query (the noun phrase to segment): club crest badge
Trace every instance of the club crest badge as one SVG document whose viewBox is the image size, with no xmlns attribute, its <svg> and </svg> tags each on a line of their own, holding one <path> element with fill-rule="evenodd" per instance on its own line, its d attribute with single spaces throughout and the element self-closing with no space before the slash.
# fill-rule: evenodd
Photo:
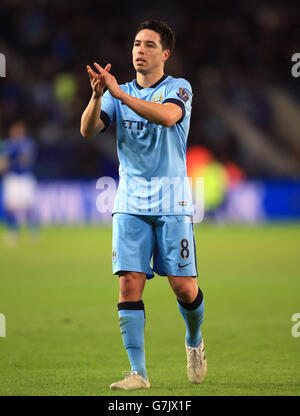
<svg viewBox="0 0 300 416">
<path fill-rule="evenodd" d="M 163 98 L 161 93 L 159 92 L 155 94 L 154 93 L 152 100 L 152 102 L 157 103 L 161 103 L 163 102 Z"/>
<path fill-rule="evenodd" d="M 189 98 L 189 94 L 187 90 L 183 88 L 179 88 L 179 93 L 178 91 L 177 96 L 185 103 L 187 102 Z"/>
</svg>

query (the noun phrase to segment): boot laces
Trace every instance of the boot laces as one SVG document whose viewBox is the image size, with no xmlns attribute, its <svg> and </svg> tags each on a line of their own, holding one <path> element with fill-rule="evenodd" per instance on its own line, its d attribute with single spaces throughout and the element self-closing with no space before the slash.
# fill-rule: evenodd
<svg viewBox="0 0 300 416">
<path fill-rule="evenodd" d="M 194 368 L 196 363 L 197 367 L 200 363 L 200 368 L 202 365 L 201 353 L 200 348 L 189 348 L 188 351 L 188 367 L 190 368 Z"/>
<path fill-rule="evenodd" d="M 124 377 L 124 379 L 127 379 L 133 377 L 133 376 L 139 374 L 135 371 L 123 371 L 122 373 Z"/>
</svg>

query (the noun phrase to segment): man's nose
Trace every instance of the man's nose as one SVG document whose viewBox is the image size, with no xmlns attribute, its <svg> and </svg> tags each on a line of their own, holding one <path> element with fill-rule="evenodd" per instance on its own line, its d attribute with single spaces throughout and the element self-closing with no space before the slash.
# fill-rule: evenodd
<svg viewBox="0 0 300 416">
<path fill-rule="evenodd" d="M 140 45 L 138 48 L 138 52 L 137 50 L 138 54 L 144 54 L 144 46 Z"/>
</svg>

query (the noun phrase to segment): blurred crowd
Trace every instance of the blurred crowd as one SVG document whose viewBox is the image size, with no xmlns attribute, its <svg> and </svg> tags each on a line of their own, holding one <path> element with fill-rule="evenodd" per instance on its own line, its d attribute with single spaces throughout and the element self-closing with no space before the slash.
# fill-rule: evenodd
<svg viewBox="0 0 300 416">
<path fill-rule="evenodd" d="M 202 91 L 207 83 L 213 83 L 224 99 L 240 108 L 255 125 L 272 135 L 272 117 L 269 103 L 263 88 L 269 84 L 281 85 L 295 95 L 299 94 L 290 73 L 290 58 L 300 48 L 299 35 L 300 9 L 297 1 L 285 1 L 247 0 L 242 2 L 230 1 L 206 0 L 104 2 L 91 0 L 75 0 L 71 2 L 40 0 L 33 1 L 11 0 L 0 0 L 0 52 L 5 55 L 7 64 L 6 78 L 0 79 L 0 137 L 5 138 L 12 122 L 17 119 L 22 119 L 39 146 L 39 161 L 36 172 L 39 178 L 56 177 L 92 177 L 104 174 L 117 175 L 116 159 L 107 157 L 108 152 L 98 145 L 98 141 L 109 140 L 109 146 L 113 148 L 115 143 L 111 135 L 88 142 L 81 137 L 79 130 L 81 114 L 88 102 L 91 92 L 85 66 L 97 61 L 101 64 L 112 63 L 111 71 L 121 84 L 136 77 L 131 62 L 131 48 L 138 23 L 150 18 L 166 20 L 176 32 L 176 44 L 174 53 L 166 67 L 166 72 L 176 77 L 184 77 L 191 82 L 194 91 L 192 119 L 188 145 L 204 145 L 222 162 L 233 161 L 251 176 L 256 176 L 255 166 L 249 169 L 239 142 L 220 120 L 207 109 L 202 99 Z"/>
</svg>

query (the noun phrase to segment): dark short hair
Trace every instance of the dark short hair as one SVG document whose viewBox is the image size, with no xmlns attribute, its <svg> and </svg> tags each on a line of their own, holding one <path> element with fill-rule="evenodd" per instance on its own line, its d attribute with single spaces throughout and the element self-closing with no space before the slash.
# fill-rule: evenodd
<svg viewBox="0 0 300 416">
<path fill-rule="evenodd" d="M 163 50 L 167 49 L 171 51 L 171 53 L 174 48 L 175 42 L 175 34 L 168 24 L 167 23 L 163 21 L 153 20 L 143 21 L 138 27 L 137 30 L 136 35 L 142 30 L 147 29 L 152 30 L 156 32 L 160 35 L 161 42 Z"/>
</svg>

